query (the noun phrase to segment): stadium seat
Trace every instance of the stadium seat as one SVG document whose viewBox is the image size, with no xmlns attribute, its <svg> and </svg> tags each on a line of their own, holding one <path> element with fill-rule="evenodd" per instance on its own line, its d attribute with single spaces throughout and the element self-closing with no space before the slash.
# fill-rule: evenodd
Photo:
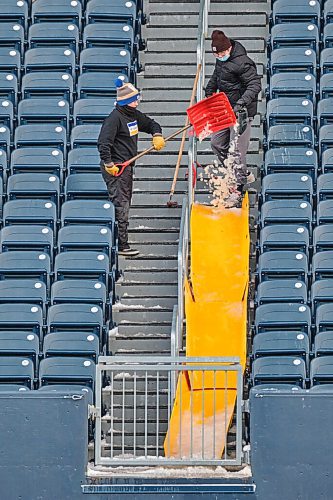
<svg viewBox="0 0 333 500">
<path fill-rule="evenodd" d="M 11 174 L 26 173 L 40 173 L 42 172 L 57 175 L 62 183 L 64 168 L 64 160 L 62 151 L 58 149 L 42 147 L 24 147 L 24 148 L 13 150 L 11 157 L 10 168 Z"/>
<path fill-rule="evenodd" d="M 86 279 L 73 280 L 67 279 L 54 282 L 51 288 L 51 305 L 66 303 L 88 303 L 98 305 L 103 311 L 103 315 L 105 312 L 105 307 L 107 299 L 106 288 L 104 284 L 99 281 Z"/>
<path fill-rule="evenodd" d="M 4 99 L 5 100 L 0 100 L 0 126 L 4 126 L 13 131 L 14 111 L 14 107 L 12 102 L 8 100 Z"/>
<path fill-rule="evenodd" d="M 274 224 L 274 225 L 263 227 L 260 231 L 260 251 L 265 252 L 273 250 L 292 250 L 308 254 L 310 239 L 308 229 L 297 224 Z"/>
<path fill-rule="evenodd" d="M 299 281 L 307 282 L 308 268 L 308 259 L 305 253 L 286 250 L 282 251 L 277 250 L 275 251 L 265 252 L 259 256 L 257 270 L 260 281 L 265 281 L 271 279 L 295 279 Z"/>
<path fill-rule="evenodd" d="M 60 125 L 49 123 L 35 123 L 37 124 L 19 125 L 15 130 L 14 142 L 15 148 L 38 147 L 46 147 L 56 149 L 60 149 L 64 155 L 66 154 L 67 142 L 66 133 L 66 129 Z"/>
<path fill-rule="evenodd" d="M 7 155 L 5 151 L 1 150 L 0 151 L 0 177 L 2 177 L 3 181 L 6 182 L 7 176 Z"/>
<path fill-rule="evenodd" d="M 106 185 L 101 174 L 102 173 L 82 173 L 80 174 L 72 174 L 67 177 L 65 185 L 65 194 L 66 200 L 81 199 L 101 199 L 108 200 L 108 194 Z"/>
<path fill-rule="evenodd" d="M 303 225 L 311 231 L 312 221 L 312 207 L 310 203 L 306 201 L 286 198 L 287 199 L 277 199 L 263 203 L 261 209 L 260 222 L 262 227 L 273 224 L 289 224 L 287 223 Z"/>
<path fill-rule="evenodd" d="M 66 251 L 68 252 L 63 252 L 57 255 L 55 259 L 55 280 L 72 279 L 92 279 L 103 282 L 108 287 L 109 272 L 110 268 L 109 259 L 106 254 L 93 251 Z"/>
<path fill-rule="evenodd" d="M 19 24 L 15 23 L 6 23 L 0 22 L 0 44 L 2 48 L 6 47 L 10 49 L 16 50 L 21 53 L 23 52 L 25 35 L 23 26 Z"/>
<path fill-rule="evenodd" d="M 318 201 L 324 200 L 327 199 L 332 199 L 333 197 L 333 172 L 329 172 L 331 173 L 326 173 L 319 176 L 317 180 L 317 195 Z"/>
<path fill-rule="evenodd" d="M 26 30 L 28 19 L 28 9 L 29 3 L 25 0 L 16 1 L 10 0 L 1 0 L 1 22 L 7 22 L 18 23 L 22 25 Z"/>
<path fill-rule="evenodd" d="M 316 393 L 318 392 L 327 394 L 331 394 L 333 389 L 333 384 L 326 384 L 326 383 L 322 385 L 315 385 L 309 388 L 310 393 Z"/>
<path fill-rule="evenodd" d="M 53 258 L 53 231 L 49 227 L 38 225 L 15 225 L 13 226 L 7 226 L 3 228 L 0 233 L 0 237 L 1 251 L 3 252 L 17 250 L 37 250 L 42 253 L 46 253 L 50 255 L 51 261 Z"/>
<path fill-rule="evenodd" d="M 45 336 L 43 344 L 43 351 L 45 358 L 56 356 L 79 356 L 92 359 L 96 363 L 99 353 L 99 340 L 97 336 L 91 333 L 79 332 L 55 332 Z M 0 338 L 0 348 L 1 346 L 1 336 Z"/>
<path fill-rule="evenodd" d="M 294 384 L 298 385 L 303 388 L 305 383 L 306 375 L 306 367 L 305 362 L 301 357 L 287 356 L 269 356 L 263 357 L 254 360 L 252 368 L 252 385 L 273 383 L 274 384 L 278 383 Z"/>
<path fill-rule="evenodd" d="M 32 5 L 31 15 L 32 23 L 47 22 L 68 22 L 73 23 L 80 27 L 82 19 L 82 6 L 80 1 L 76 0 L 69 2 L 65 0 L 59 0 L 55 3 L 51 2 L 48 0 L 37 0 Z"/>
<path fill-rule="evenodd" d="M 329 279 L 333 278 L 333 250 L 325 250 L 327 251 L 322 251 L 314 254 L 312 260 L 312 270 L 313 280 Z"/>
<path fill-rule="evenodd" d="M 137 16 L 137 8 L 135 2 L 126 2 L 115 0 L 112 4 L 107 0 L 90 0 L 87 5 L 86 12 L 86 24 L 98 22 L 108 23 L 113 22 L 130 24 L 134 29 Z"/>
<path fill-rule="evenodd" d="M 331 74 L 329 73 L 325 73 L 327 74 L 322 75 L 320 79 L 320 98 L 323 99 L 332 98 L 333 96 L 333 79 Z"/>
<path fill-rule="evenodd" d="M 113 204 L 110 202 L 106 202 L 102 200 L 86 200 L 83 205 L 81 200 L 71 200 L 62 204 L 61 213 L 61 224 L 62 226 L 70 224 L 97 224 L 109 226 L 112 230 L 114 229 L 115 215 L 115 210 Z"/>
<path fill-rule="evenodd" d="M 333 214 L 332 210 L 333 206 L 333 199 L 327 199 L 319 202 L 317 206 L 317 223 L 318 225 L 327 224 L 332 224 L 333 222 Z"/>
<path fill-rule="evenodd" d="M 27 358 L 30 358 L 36 368 L 38 366 L 39 344 L 39 337 L 35 334 L 30 332 L 20 331 L 0 331 L 0 365 L 2 362 L 2 356 L 19 356 Z"/>
<path fill-rule="evenodd" d="M 21 57 L 19 51 L 5 47 L 0 46 L 0 71 L 12 74 L 19 78 L 21 71 Z"/>
<path fill-rule="evenodd" d="M 327 73 L 331 73 L 333 70 L 333 48 L 324 48 L 320 53 L 320 70 L 322 75 Z"/>
<path fill-rule="evenodd" d="M 26 279 L 30 278 L 40 280 L 45 283 L 49 290 L 49 285 L 51 269 L 51 263 L 49 255 L 34 250 L 28 251 L 20 251 L 13 251 L 2 253 L 0 255 L 0 279 Z"/>
<path fill-rule="evenodd" d="M 26 385 L 29 389 L 33 389 L 34 377 L 34 367 L 33 362 L 29 358 L 18 356 L 4 356 L 1 358 L 0 369 L 0 384 L 8 384 L 8 387 L 11 389 L 13 384 L 21 384 Z"/>
<path fill-rule="evenodd" d="M 96 152 L 96 147 L 97 141 L 101 128 L 100 124 L 88 124 L 83 125 L 79 125 L 72 128 L 71 135 L 71 149 L 85 147 L 83 148 L 92 147 Z"/>
<path fill-rule="evenodd" d="M 112 72 L 118 72 L 122 73 L 132 81 L 133 79 L 133 69 L 131 66 L 131 53 L 125 49 L 121 49 L 117 47 L 97 47 L 93 48 L 88 48 L 81 51 L 80 58 L 80 73 L 89 72 L 103 72 L 107 71 Z"/>
<path fill-rule="evenodd" d="M 48 310 L 47 323 L 47 329 L 49 333 L 60 331 L 78 331 L 94 333 L 102 340 L 103 322 L 103 312 L 99 307 L 93 304 L 81 303 L 69 303 L 67 304 L 51 305 Z"/>
<path fill-rule="evenodd" d="M 74 104 L 74 111 L 73 113 L 74 125 L 80 125 L 92 123 L 98 123 L 102 124 L 105 118 L 113 111 L 115 104 L 115 100 L 111 98 L 106 98 L 98 97 L 100 98 L 78 99 Z"/>
<path fill-rule="evenodd" d="M 11 101 L 14 106 L 16 106 L 18 97 L 18 83 L 17 78 L 14 74 L 0 72 L 0 100 L 7 100 Z"/>
<path fill-rule="evenodd" d="M 3 304 L 0 304 L 0 331 L 21 331 L 32 332 L 40 337 L 43 329 L 43 315 L 41 307 L 33 304 L 25 303 L 7 303 Z"/>
<path fill-rule="evenodd" d="M 277 174 L 271 174 L 264 176 L 262 183 L 262 195 L 263 201 L 267 201 L 277 199 L 282 200 L 280 199 L 288 198 L 304 200 L 311 202 L 313 195 L 313 189 L 312 180 L 310 176 L 304 174 L 294 173 L 279 173 Z"/>
<path fill-rule="evenodd" d="M 322 168 L 323 173 L 326 173 L 333 172 L 333 148 L 327 148 L 323 153 L 321 158 Z"/>
<path fill-rule="evenodd" d="M 52 358 L 43 359 L 40 364 L 39 373 L 39 382 L 41 386 L 52 384 L 78 384 L 79 386 L 86 385 L 93 388 L 95 376 L 95 365 L 91 359 L 78 357 L 50 357 Z"/>
<path fill-rule="evenodd" d="M 312 359 L 310 366 L 310 377 L 312 385 L 323 384 L 327 384 L 325 383 L 331 384 L 333 381 L 333 356 L 321 356 L 316 358 Z"/>
<path fill-rule="evenodd" d="M 324 303 L 333 303 L 333 282 L 332 275 L 331 279 L 321 279 L 312 283 L 311 292 L 311 305 L 313 314 L 314 314 L 318 306 Z"/>
<path fill-rule="evenodd" d="M 9 200 L 26 198 L 24 199 L 30 199 L 34 198 L 53 201 L 58 208 L 59 204 L 60 190 L 60 182 L 57 176 L 46 173 L 22 173 L 13 175 L 8 178 L 7 189 L 7 195 Z"/>
<path fill-rule="evenodd" d="M 27 50 L 25 53 L 25 67 L 26 73 L 34 72 L 38 71 L 39 72 L 43 71 L 47 72 L 54 71 L 68 73 L 75 77 L 75 71 L 76 67 L 75 58 L 75 52 L 68 48 L 58 47 L 40 47 Z"/>
<path fill-rule="evenodd" d="M 270 41 L 270 45 L 271 49 L 286 47 L 292 47 L 296 46 L 310 48 L 317 52 L 319 41 L 319 31 L 317 26 L 313 24 L 303 23 L 295 23 L 292 22 L 273 26 L 271 30 Z"/>
<path fill-rule="evenodd" d="M 81 98 L 107 97 L 115 99 L 116 97 L 116 89 L 115 80 L 120 77 L 124 82 L 128 81 L 125 75 L 117 73 L 105 72 L 90 72 L 81 74 L 78 78 L 77 89 L 78 98 L 83 99 Z"/>
<path fill-rule="evenodd" d="M 314 252 L 318 252 L 324 250 L 333 250 L 333 224 L 323 224 L 325 225 L 315 227 L 313 233 L 313 246 Z"/>
<path fill-rule="evenodd" d="M 98 252 L 107 254 L 111 260 L 113 245 L 114 247 L 115 236 L 110 228 L 96 224 L 92 224 L 88 225 L 70 225 L 60 228 L 58 235 L 58 248 L 60 252 L 71 250 L 97 251 Z"/>
<path fill-rule="evenodd" d="M 319 27 L 321 16 L 321 4 L 316 0 L 306 3 L 302 0 L 293 0 L 292 2 L 289 0 L 277 0 L 273 2 L 272 18 L 274 24 L 297 22 L 305 22 L 315 24 Z"/>
<path fill-rule="evenodd" d="M 321 127 L 323 125 L 332 124 L 333 122 L 333 98 L 326 98 L 328 99 L 323 99 L 318 102 L 317 111 L 318 127 Z"/>
<path fill-rule="evenodd" d="M 51 385 L 47 385 L 39 387 L 38 391 L 48 393 L 60 395 L 58 394 L 65 394 L 69 395 L 76 394 L 84 395 L 87 400 L 87 403 L 92 405 L 94 401 L 94 397 L 93 392 L 89 387 L 85 386 L 65 384 L 53 384 Z"/>
<path fill-rule="evenodd" d="M 23 99 L 41 97 L 56 97 L 60 100 L 67 100 L 72 107 L 73 93 L 74 88 L 73 81 L 73 77 L 67 73 L 57 72 L 52 72 L 48 73 L 42 72 L 34 72 L 23 76 L 22 81 L 22 95 Z"/>
<path fill-rule="evenodd" d="M 137 54 L 137 43 L 135 39 L 133 27 L 129 25 L 121 25 L 117 23 L 97 23 L 95 24 L 87 24 L 83 32 L 82 39 L 84 48 L 99 47 L 116 47 L 123 48 L 132 53 L 134 58 Z"/>
<path fill-rule="evenodd" d="M 314 101 L 316 96 L 316 79 L 314 75 L 310 74 L 306 74 L 299 72 L 285 72 L 272 75 L 269 88 L 269 93 L 270 99 L 273 99 L 281 97 L 297 97 Z"/>
<path fill-rule="evenodd" d="M 59 46 L 65 49 L 69 48 L 78 54 L 79 48 L 79 29 L 75 24 L 64 23 L 44 22 L 42 23 L 32 24 L 29 30 L 29 36 L 28 38 L 29 48 L 46 47 L 51 47 Z"/>
<path fill-rule="evenodd" d="M 269 126 L 287 123 L 296 123 L 313 126 L 313 103 L 308 99 L 297 97 L 296 98 L 290 97 L 280 97 L 278 98 L 269 100 L 267 104 L 266 116 L 267 118 L 267 126 Z"/>
<path fill-rule="evenodd" d="M 0 126 L 0 149 L 2 149 L 9 158 L 10 152 L 10 139 L 11 133 L 9 128 L 5 126 Z"/>
<path fill-rule="evenodd" d="M 332 125 L 323 125 L 319 130 L 319 151 L 321 155 L 322 155 L 325 150 L 333 147 L 333 129 Z"/>
<path fill-rule="evenodd" d="M 308 365 L 309 359 L 309 339 L 307 335 L 302 332 L 295 330 L 297 331 L 275 331 L 263 332 L 254 336 L 252 350 L 255 359 L 256 358 L 267 356 L 294 356 L 302 358 Z"/>
<path fill-rule="evenodd" d="M 67 129 L 69 126 L 69 103 L 63 99 L 53 98 L 30 98 L 28 99 L 24 99 L 19 102 L 18 109 L 18 121 L 19 125 L 24 125 L 34 123 L 54 123 L 62 126 Z"/>
<path fill-rule="evenodd" d="M 295 146 L 305 148 L 314 148 L 314 132 L 312 127 L 299 124 L 294 124 L 288 123 L 281 125 L 276 125 L 269 128 L 267 136 L 267 145 L 269 149 L 275 147 L 280 148 L 284 146 L 289 147 Z"/>
<path fill-rule="evenodd" d="M 7 384 L 1 383 L 0 386 L 0 391 L 1 393 L 6 392 L 25 392 L 30 391 L 30 388 L 27 387 L 22 385 L 16 384 L 11 384 L 5 383 Z"/>
<path fill-rule="evenodd" d="M 317 63 L 317 59 L 315 51 L 313 49 L 301 47 L 285 47 L 273 50 L 270 56 L 270 73 L 273 74 L 286 71 L 301 71 L 310 74 L 315 74 Z"/>
<path fill-rule="evenodd" d="M 47 300 L 47 292 L 45 283 L 34 279 L 28 279 L 8 279 L 0 281 L 0 303 L 24 303 L 35 304 L 41 307 L 45 316 Z"/>
<path fill-rule="evenodd" d="M 332 305 L 331 303 L 327 303 L 325 304 L 319 305 L 316 310 L 316 315 L 315 313 L 316 321 L 315 320 L 316 327 L 316 332 L 317 334 L 322 331 L 329 331 L 333 330 L 333 310 Z M 320 252 L 323 253 L 325 252 Z"/>
<path fill-rule="evenodd" d="M 330 355 L 332 356 L 333 354 L 333 332 L 331 331 L 324 331 L 326 332 L 321 332 L 316 335 L 314 339 L 314 351 L 315 357 Z"/>
<path fill-rule="evenodd" d="M 97 149 L 89 148 L 78 148 L 69 151 L 67 161 L 67 168 L 69 174 L 86 173 L 100 173 L 100 159 L 99 154 Z"/>
<path fill-rule="evenodd" d="M 16 224 L 42 224 L 51 227 L 54 232 L 56 230 L 57 214 L 56 205 L 52 202 L 44 200 L 34 199 L 19 199 L 17 200 L 12 200 L 8 201 L 4 204 L 3 215 L 3 221 L 5 226 Z"/>
<path fill-rule="evenodd" d="M 279 331 L 286 330 L 301 331 L 309 335 L 311 330 L 311 311 L 309 307 L 304 304 L 281 302 L 275 302 L 277 303 L 264 304 L 257 307 L 255 318 L 255 328 L 256 334 L 266 331 Z"/>
<path fill-rule="evenodd" d="M 283 280 L 275 279 L 270 281 L 266 281 L 259 283 L 256 292 L 256 303 L 259 305 L 276 302 L 286 302 L 290 303 L 294 302 L 300 304 L 307 304 L 307 287 L 303 282 L 292 279 L 281 279 Z"/>
</svg>

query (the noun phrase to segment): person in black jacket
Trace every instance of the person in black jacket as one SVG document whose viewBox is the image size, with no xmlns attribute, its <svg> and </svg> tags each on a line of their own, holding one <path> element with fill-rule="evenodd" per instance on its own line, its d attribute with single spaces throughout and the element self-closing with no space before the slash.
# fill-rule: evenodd
<svg viewBox="0 0 333 500">
<path fill-rule="evenodd" d="M 221 30 L 214 30 L 211 37 L 212 42 L 211 47 L 216 60 L 214 72 L 206 87 L 205 94 L 208 98 L 218 91 L 225 92 L 236 115 L 244 115 L 245 109 L 248 116 L 248 122 L 245 130 L 243 129 L 238 139 L 238 147 L 243 168 L 237 174 L 237 181 L 241 189 L 247 181 L 246 156 L 249 144 L 251 131 L 251 122 L 257 111 L 257 107 L 258 95 L 261 90 L 261 81 L 258 75 L 255 63 L 249 58 L 243 45 L 236 41 L 228 38 Z M 231 140 L 235 137 L 235 129 L 225 129 L 212 134 L 211 141 L 211 146 L 214 153 L 222 164 L 226 158 Z"/>
<path fill-rule="evenodd" d="M 140 97 L 139 91 L 130 83 L 124 83 L 119 77 L 116 81 L 117 89 L 117 98 L 116 107 L 104 121 L 98 139 L 98 148 L 100 155 L 102 175 L 107 185 L 109 197 L 115 207 L 116 219 L 118 223 L 118 233 L 119 255 L 134 256 L 138 254 L 138 250 L 130 248 L 128 241 L 128 219 L 132 194 L 133 174 L 133 164 L 126 167 L 120 176 L 114 176 L 115 164 L 123 163 L 138 154 L 138 132 L 144 132 L 152 135 L 155 151 L 163 148 L 165 144 L 162 134 L 161 126 L 152 119 L 137 110 Z"/>
</svg>

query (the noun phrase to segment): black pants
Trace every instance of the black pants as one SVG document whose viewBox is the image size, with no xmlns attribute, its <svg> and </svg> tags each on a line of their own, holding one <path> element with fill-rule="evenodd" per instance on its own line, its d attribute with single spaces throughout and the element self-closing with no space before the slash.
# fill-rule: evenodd
<svg viewBox="0 0 333 500">
<path fill-rule="evenodd" d="M 106 172 L 103 165 L 101 165 L 102 174 L 107 186 L 109 197 L 115 207 L 115 213 L 118 226 L 118 235 L 119 249 L 121 250 L 128 247 L 128 222 L 130 205 L 132 196 L 133 178 L 133 170 L 132 166 L 127 166 L 119 177 L 112 176 Z"/>
</svg>

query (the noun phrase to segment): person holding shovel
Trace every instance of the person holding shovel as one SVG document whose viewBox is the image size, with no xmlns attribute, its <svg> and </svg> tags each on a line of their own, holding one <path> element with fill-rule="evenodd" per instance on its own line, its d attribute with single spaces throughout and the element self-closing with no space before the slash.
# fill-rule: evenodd
<svg viewBox="0 0 333 500">
<path fill-rule="evenodd" d="M 228 38 L 221 30 L 214 30 L 211 37 L 211 48 L 216 60 L 214 72 L 205 89 L 205 94 L 208 98 L 218 91 L 225 92 L 237 117 L 238 126 L 233 129 L 228 128 L 212 134 L 211 145 L 213 151 L 223 165 L 227 157 L 230 144 L 237 134 L 237 145 L 242 167 L 236 169 L 235 174 L 237 178 L 238 189 L 242 191 L 244 185 L 250 181 L 246 165 L 246 156 L 249 144 L 251 132 L 251 122 L 256 114 L 258 97 L 261 90 L 261 80 L 253 60 L 248 57 L 246 50 L 241 43 Z"/>
<path fill-rule="evenodd" d="M 115 207 L 115 211 L 118 229 L 119 255 L 128 256 L 135 256 L 139 254 L 138 250 L 131 248 L 128 243 L 128 224 L 129 212 L 132 194 L 133 176 L 133 163 L 125 168 L 119 177 L 115 175 L 119 169 L 115 166 L 124 162 L 137 155 L 138 151 L 138 132 L 143 132 L 153 135 L 152 141 L 154 149 L 160 151 L 165 145 L 161 127 L 158 123 L 146 115 L 137 110 L 140 97 L 139 91 L 130 83 L 124 83 L 119 77 L 116 81 L 117 91 L 117 99 L 115 108 L 104 121 L 98 139 L 98 148 L 100 156 L 100 164 L 102 175 L 107 186 L 109 197 Z"/>
</svg>

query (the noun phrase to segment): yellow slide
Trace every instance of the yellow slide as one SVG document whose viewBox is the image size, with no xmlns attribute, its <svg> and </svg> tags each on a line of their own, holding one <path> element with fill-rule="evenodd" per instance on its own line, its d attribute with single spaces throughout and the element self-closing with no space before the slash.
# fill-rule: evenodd
<svg viewBox="0 0 333 500">
<path fill-rule="evenodd" d="M 245 195 L 241 209 L 217 209 L 209 206 L 196 204 L 192 206 L 191 221 L 191 269 L 190 282 L 186 283 L 185 292 L 186 332 L 186 356 L 191 357 L 239 357 L 243 370 L 246 362 L 247 302 L 248 287 L 249 261 L 248 196 Z M 164 446 L 166 457 L 216 459 L 221 458 L 225 445 L 227 433 L 232 417 L 236 400 L 237 378 L 236 372 L 221 372 L 185 371 L 179 375 L 175 401 Z"/>
</svg>

